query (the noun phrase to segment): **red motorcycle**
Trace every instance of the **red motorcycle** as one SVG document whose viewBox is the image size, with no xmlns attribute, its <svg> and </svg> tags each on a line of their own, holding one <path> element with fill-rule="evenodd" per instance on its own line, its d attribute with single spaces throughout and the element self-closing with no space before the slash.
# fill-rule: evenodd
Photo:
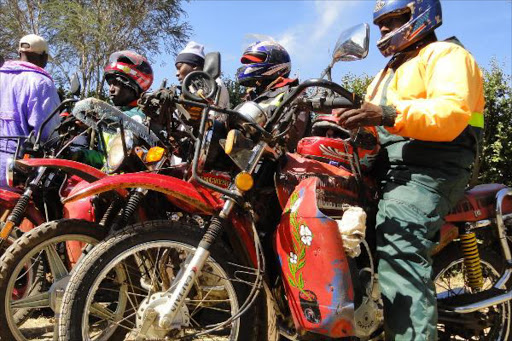
<svg viewBox="0 0 512 341">
<path fill-rule="evenodd" d="M 188 94 L 188 100 L 174 99 L 180 103 L 203 108 L 189 180 L 162 175 L 126 174 L 102 179 L 75 193 L 68 201 L 118 188 L 142 187 L 165 194 L 171 205 L 161 209 L 174 211 L 168 220 L 150 221 L 127 227 L 102 242 L 77 265 L 64 295 L 58 336 L 63 340 L 112 339 L 148 340 L 212 338 L 226 340 L 277 340 L 280 334 L 290 339 L 313 340 L 352 337 L 371 339 L 382 337 L 383 316 L 374 256 L 372 216 L 375 202 L 374 187 L 364 171 L 364 161 L 371 159 L 378 147 L 374 131 L 366 129 L 343 139 L 344 132 L 331 125 L 331 137 L 309 137 L 300 142 L 297 154 L 286 153 L 286 136 L 298 113 L 304 110 L 327 112 L 334 108 L 358 106 L 357 98 L 339 85 L 324 79 L 312 79 L 299 84 L 269 116 L 254 103 L 248 102 L 231 111 L 211 106 L 204 91 Z M 512 262 L 508 236 L 512 215 L 512 189 L 497 185 L 485 185 L 470 190 L 447 220 L 440 248 L 434 258 L 440 316 L 439 331 L 443 338 L 469 338 L 491 340 L 508 340 L 511 322 L 510 305 L 512 292 L 508 283 Z M 200 175 L 209 166 L 200 162 L 201 156 L 213 151 L 215 131 L 206 129 L 209 109 L 229 115 L 230 132 L 219 143 L 232 161 L 233 171 L 227 189 L 206 181 Z M 336 60 L 364 55 L 364 46 L 356 39 L 364 34 L 353 33 L 339 40 L 334 55 Z M 184 80 L 184 89 L 210 88 L 214 80 L 198 71 Z M 322 88 L 327 91 L 306 91 L 312 88 Z M 495 257 L 497 244 L 502 256 Z M 455 248 L 460 243 L 461 256 Z"/>
</svg>

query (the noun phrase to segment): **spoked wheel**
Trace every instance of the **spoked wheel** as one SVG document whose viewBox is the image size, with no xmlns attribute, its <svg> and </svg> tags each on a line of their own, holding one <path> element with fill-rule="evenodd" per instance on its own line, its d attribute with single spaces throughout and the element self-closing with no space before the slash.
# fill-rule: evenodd
<svg viewBox="0 0 512 341">
<path fill-rule="evenodd" d="M 192 225 L 166 221 L 158 221 L 128 227 L 98 245 L 78 266 L 71 278 L 71 283 L 65 294 L 59 329 L 60 340 L 106 340 L 105 333 L 115 329 L 124 330 L 125 337 L 131 341 L 139 337 L 143 340 L 175 340 L 179 339 L 196 340 L 247 340 L 256 339 L 256 324 L 254 312 L 251 308 L 239 319 L 229 320 L 237 312 L 247 296 L 251 284 L 235 278 L 236 256 L 219 240 L 212 246 L 210 256 L 195 282 L 183 306 L 179 309 L 175 318 L 164 326 L 158 326 L 158 322 L 146 322 L 153 311 L 162 307 L 173 292 L 172 283 L 189 255 L 193 254 L 201 238 L 201 230 Z M 124 313 L 117 308 L 121 299 L 128 302 Z M 239 272 L 248 272 L 247 268 L 238 267 Z"/>
<path fill-rule="evenodd" d="M 25 234 L 11 245 L 0 259 L 0 326 L 0 340 L 36 340 L 46 337 L 50 338 L 55 320 L 53 312 L 59 309 L 63 293 L 69 279 L 69 273 L 73 264 L 70 247 L 73 243 L 84 250 L 89 245 L 95 245 L 107 235 L 101 225 L 79 220 L 62 220 L 44 224 Z M 75 248 L 74 256 L 78 256 Z M 38 318 L 34 321 L 31 317 Z"/>
<path fill-rule="evenodd" d="M 443 302 L 449 302 L 449 305 L 465 305 L 472 301 L 474 297 L 486 295 L 484 291 L 492 288 L 503 272 L 504 265 L 502 260 L 492 251 L 481 251 L 481 263 L 484 283 L 481 291 L 476 292 L 467 285 L 464 277 L 465 269 L 463 257 L 452 249 L 443 253 L 435 258 L 442 260 L 437 264 L 434 260 L 435 283 L 438 300 L 440 307 L 438 330 L 440 340 L 508 340 L 511 336 L 511 304 L 508 302 L 468 314 L 460 314 L 442 313 Z"/>
</svg>

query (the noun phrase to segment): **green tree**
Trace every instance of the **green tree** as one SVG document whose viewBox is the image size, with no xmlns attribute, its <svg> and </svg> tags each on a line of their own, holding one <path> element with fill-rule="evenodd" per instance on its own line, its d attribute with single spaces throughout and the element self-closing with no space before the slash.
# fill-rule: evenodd
<svg viewBox="0 0 512 341">
<path fill-rule="evenodd" d="M 351 73 L 348 73 L 342 76 L 340 84 L 348 90 L 355 93 L 362 98 L 364 98 L 365 93 L 373 78 L 365 74 L 358 76 Z"/>
<path fill-rule="evenodd" d="M 480 168 L 478 180 L 479 183 L 502 183 L 512 186 L 512 90 L 511 75 L 504 72 L 503 69 L 495 59 L 488 69 L 483 70 L 484 76 L 485 109 L 484 114 L 485 123 L 483 143 L 482 142 L 480 161 Z"/>
<path fill-rule="evenodd" d="M 236 81 L 230 78 L 223 78 L 224 84 L 225 84 L 229 94 L 230 104 L 232 108 L 236 107 L 239 104 L 243 102 L 243 98 L 246 92 L 246 88 L 237 83 Z"/>
<path fill-rule="evenodd" d="M 82 94 L 87 94 L 94 90 L 98 94 L 102 89 L 102 70 L 112 52 L 125 49 L 131 49 L 150 57 L 162 52 L 175 53 L 188 38 L 191 29 L 188 23 L 182 20 L 185 14 L 182 8 L 182 0 L 115 1 L 111 0 L 48 0 L 30 1 L 0 0 L 0 19 L 2 24 L 9 23 L 0 28 L 0 54 L 12 56 L 19 38 L 26 33 L 37 33 L 49 39 L 53 56 L 53 72 L 58 83 L 62 83 L 72 71 L 77 71 L 82 83 Z"/>
</svg>

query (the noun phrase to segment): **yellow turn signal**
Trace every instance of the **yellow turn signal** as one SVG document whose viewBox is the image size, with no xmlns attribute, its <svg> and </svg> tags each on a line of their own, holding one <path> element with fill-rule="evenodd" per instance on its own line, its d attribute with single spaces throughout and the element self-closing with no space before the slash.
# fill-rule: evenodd
<svg viewBox="0 0 512 341">
<path fill-rule="evenodd" d="M 154 147 L 150 148 L 146 155 L 146 162 L 153 162 L 160 161 L 162 158 L 165 151 L 164 148 L 158 147 Z"/>
<path fill-rule="evenodd" d="M 236 142 L 236 130 L 233 129 L 228 132 L 228 133 L 225 144 L 225 153 L 228 155 L 232 152 L 234 143 Z"/>
<path fill-rule="evenodd" d="M 240 172 L 235 178 L 235 184 L 238 189 L 245 192 L 246 191 L 250 190 L 253 186 L 254 182 L 252 177 L 250 173 L 244 172 Z"/>
</svg>

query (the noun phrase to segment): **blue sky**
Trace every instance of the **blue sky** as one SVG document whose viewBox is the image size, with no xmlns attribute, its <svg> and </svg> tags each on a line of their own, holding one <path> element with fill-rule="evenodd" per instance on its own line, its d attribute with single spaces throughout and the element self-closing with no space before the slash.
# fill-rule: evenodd
<svg viewBox="0 0 512 341">
<path fill-rule="evenodd" d="M 205 52 L 217 51 L 221 53 L 223 74 L 233 78 L 236 70 L 240 65 L 239 61 L 244 48 L 258 39 L 260 35 L 272 37 L 287 49 L 292 58 L 292 74 L 303 79 L 318 77 L 329 62 L 332 49 L 340 32 L 344 29 L 363 22 L 369 22 L 371 29 L 370 51 L 367 58 L 361 61 L 337 63 L 333 71 L 333 79 L 338 80 L 346 73 L 375 75 L 385 64 L 386 60 L 376 47 L 376 42 L 380 36 L 376 26 L 371 23 L 375 0 L 353 1 L 348 0 L 272 1 L 201 0 L 184 3 L 184 8 L 188 15 L 187 19 L 193 28 L 191 39 L 205 45 Z M 481 67 L 488 67 L 491 58 L 496 57 L 508 73 L 512 75 L 512 0 L 441 0 L 443 11 L 443 25 L 436 30 L 439 40 L 455 35 L 474 56 Z M 163 55 L 155 61 L 155 85 L 158 86 L 163 78 L 167 78 L 171 83 L 176 83 L 173 55 Z"/>
</svg>

